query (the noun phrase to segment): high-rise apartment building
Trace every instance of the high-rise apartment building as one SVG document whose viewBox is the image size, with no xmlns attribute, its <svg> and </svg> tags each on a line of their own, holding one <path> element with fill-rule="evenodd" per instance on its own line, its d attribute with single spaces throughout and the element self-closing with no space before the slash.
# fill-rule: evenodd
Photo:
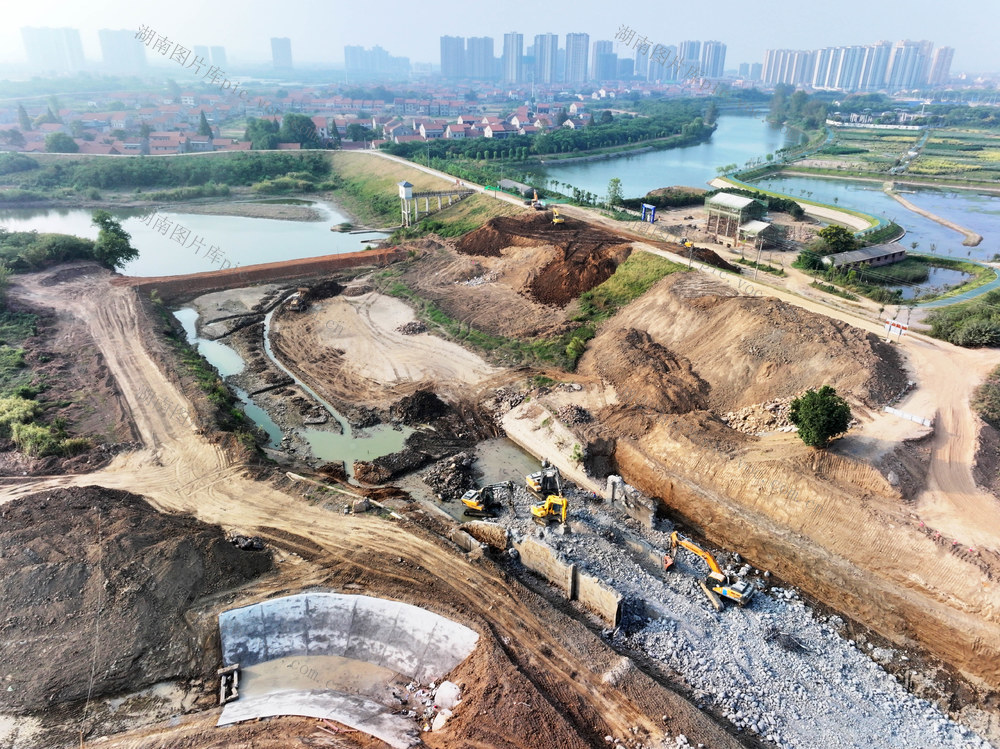
<svg viewBox="0 0 1000 749">
<path fill-rule="evenodd" d="M 71 28 L 44 28 L 24 27 L 21 31 L 29 65 L 37 71 L 67 72 L 72 73 L 81 71 L 85 67 L 79 30 Z"/>
<path fill-rule="evenodd" d="M 225 69 L 227 65 L 227 58 L 225 48 L 222 46 L 211 46 L 210 50 L 211 52 L 211 64 L 221 69 Z"/>
<path fill-rule="evenodd" d="M 291 43 L 290 38 L 284 37 L 280 38 L 271 38 L 271 42 L 273 65 L 275 70 L 291 70 L 293 66 L 292 59 Z"/>
<path fill-rule="evenodd" d="M 146 47 L 135 39 L 135 32 L 131 30 L 116 30 L 102 29 L 98 33 L 104 67 L 110 71 L 120 73 L 140 72 L 146 65 L 145 51 Z"/>
<path fill-rule="evenodd" d="M 650 48 L 637 48 L 634 57 L 635 62 L 634 67 L 634 75 L 642 80 L 646 80 L 649 66 L 649 56 Z"/>
<path fill-rule="evenodd" d="M 946 84 L 950 78 L 950 70 L 954 53 L 954 49 L 950 47 L 942 47 L 934 50 L 927 82 L 932 86 L 938 86 Z"/>
<path fill-rule="evenodd" d="M 558 52 L 558 35 L 549 33 L 534 36 L 534 83 L 550 84 L 558 81 L 556 76 Z"/>
<path fill-rule="evenodd" d="M 704 76 L 715 78 L 721 78 L 724 74 L 727 45 L 718 41 L 707 41 L 702 45 L 701 60 L 701 69 Z"/>
<path fill-rule="evenodd" d="M 682 79 L 697 77 L 701 74 L 701 42 L 690 40 L 681 42 L 678 49 L 679 74 Z"/>
<path fill-rule="evenodd" d="M 589 34 L 583 33 L 571 33 L 566 35 L 566 50 L 565 83 L 585 83 L 588 79 Z"/>
<path fill-rule="evenodd" d="M 495 58 L 494 51 L 494 40 L 490 37 L 470 37 L 466 42 L 465 65 L 466 76 L 477 80 L 495 80 L 494 69 Z"/>
<path fill-rule="evenodd" d="M 440 39 L 440 55 L 441 75 L 446 78 L 463 78 L 467 76 L 466 65 L 465 37 L 443 36 Z"/>
<path fill-rule="evenodd" d="M 655 47 L 651 48 L 647 76 L 647 80 L 651 82 L 673 82 L 679 80 L 682 75 L 679 63 L 678 48 L 673 45 L 666 45 L 662 54 L 654 54 Z"/>
<path fill-rule="evenodd" d="M 502 58 L 502 67 L 503 75 L 502 79 L 504 83 L 519 83 L 523 81 L 523 34 L 516 32 L 509 32 L 504 35 L 504 44 Z"/>
</svg>

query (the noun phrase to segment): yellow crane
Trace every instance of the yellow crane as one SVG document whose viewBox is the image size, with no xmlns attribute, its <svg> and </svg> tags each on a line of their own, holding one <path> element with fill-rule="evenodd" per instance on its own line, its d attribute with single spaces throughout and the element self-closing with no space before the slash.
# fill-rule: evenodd
<svg viewBox="0 0 1000 749">
<path fill-rule="evenodd" d="M 664 571 L 670 569 L 675 561 L 678 547 L 686 549 L 701 558 L 708 564 L 710 571 L 707 577 L 698 583 L 717 612 L 722 609 L 721 597 L 731 600 L 744 607 L 751 599 L 756 590 L 748 583 L 741 580 L 731 581 L 726 574 L 722 571 L 711 553 L 702 549 L 689 540 L 681 538 L 675 530 L 671 535 L 670 551 L 663 558 Z"/>
</svg>

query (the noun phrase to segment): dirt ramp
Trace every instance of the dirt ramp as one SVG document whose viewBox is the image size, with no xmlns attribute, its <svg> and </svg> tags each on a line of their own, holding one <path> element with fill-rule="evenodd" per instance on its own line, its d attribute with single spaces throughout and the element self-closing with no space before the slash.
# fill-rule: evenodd
<svg viewBox="0 0 1000 749">
<path fill-rule="evenodd" d="M 240 551 L 226 540 L 221 529 L 187 517 L 160 514 L 136 494 L 92 486 L 43 492 L 14 501 L 0 508 L 0 608 L 4 613 L 0 653 L 9 689 L 0 690 L 0 713 L 19 713 L 53 709 L 54 705 L 87 698 L 93 675 L 92 697 L 133 691 L 161 681 L 193 675 L 203 654 L 184 616 L 199 598 L 247 583 L 273 566 L 269 552 Z"/>
</svg>

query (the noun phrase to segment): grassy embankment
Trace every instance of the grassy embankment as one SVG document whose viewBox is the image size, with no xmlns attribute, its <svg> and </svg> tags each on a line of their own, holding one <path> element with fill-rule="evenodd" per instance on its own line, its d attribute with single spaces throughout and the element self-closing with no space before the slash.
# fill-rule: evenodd
<svg viewBox="0 0 1000 749">
<path fill-rule="evenodd" d="M 70 436 L 66 430 L 66 422 L 58 417 L 46 421 L 45 416 L 47 411 L 67 404 L 47 401 L 38 397 L 47 390 L 45 378 L 30 365 L 24 343 L 36 334 L 37 317 L 30 313 L 11 311 L 4 304 L 0 306 L 0 437 L 12 440 L 19 450 L 30 456 L 60 455 L 70 456 L 89 449 L 92 442 L 86 438 Z M 44 357 L 37 357 L 37 362 L 44 363 Z"/>
<path fill-rule="evenodd" d="M 524 364 L 561 368 L 572 371 L 600 323 L 610 318 L 621 308 L 644 294 L 658 281 L 674 272 L 687 271 L 687 267 L 648 253 L 636 252 L 623 262 L 609 279 L 582 295 L 567 311 L 574 326 L 557 337 L 521 339 L 493 335 L 473 328 L 466 323 L 448 316 L 434 302 L 422 297 L 400 280 L 404 273 L 402 268 L 390 268 L 378 274 L 377 280 L 384 293 L 407 300 L 414 308 L 419 319 L 440 335 L 456 340 L 478 351 L 494 362 L 508 366 Z"/>
</svg>

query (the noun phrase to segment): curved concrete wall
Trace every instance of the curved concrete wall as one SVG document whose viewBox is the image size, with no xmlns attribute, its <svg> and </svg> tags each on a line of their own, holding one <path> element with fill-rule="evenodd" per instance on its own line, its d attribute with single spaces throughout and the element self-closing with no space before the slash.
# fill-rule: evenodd
<svg viewBox="0 0 1000 749">
<path fill-rule="evenodd" d="M 426 683 L 441 677 L 453 669 L 471 653 L 478 641 L 478 634 L 469 628 L 416 606 L 367 596 L 330 593 L 307 593 L 267 601 L 222 613 L 219 618 L 223 657 L 225 665 L 238 664 L 244 667 L 285 656 L 334 655 L 370 662 Z"/>
</svg>

